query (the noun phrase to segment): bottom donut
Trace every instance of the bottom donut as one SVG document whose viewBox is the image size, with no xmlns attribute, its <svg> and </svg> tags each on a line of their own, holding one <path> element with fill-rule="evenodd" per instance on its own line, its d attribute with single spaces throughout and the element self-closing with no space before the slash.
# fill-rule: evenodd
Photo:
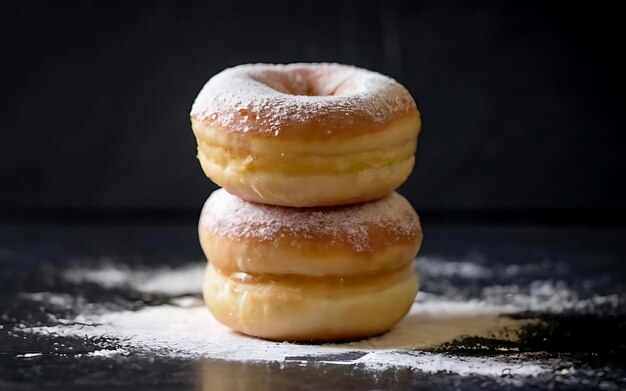
<svg viewBox="0 0 626 391">
<path fill-rule="evenodd" d="M 409 310 L 418 291 L 418 279 L 410 264 L 395 271 L 374 275 L 346 277 L 316 277 L 285 275 L 254 275 L 240 272 L 226 273 L 209 264 L 206 270 L 203 288 L 204 300 L 214 317 L 223 324 L 239 332 L 264 339 L 286 341 L 328 341 L 360 339 L 384 333 L 404 317 Z"/>
</svg>

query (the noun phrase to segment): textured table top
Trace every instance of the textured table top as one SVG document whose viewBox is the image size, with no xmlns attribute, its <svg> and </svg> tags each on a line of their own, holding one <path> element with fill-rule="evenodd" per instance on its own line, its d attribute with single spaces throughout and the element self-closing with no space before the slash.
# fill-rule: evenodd
<svg viewBox="0 0 626 391">
<path fill-rule="evenodd" d="M 422 288 L 409 315 L 389 333 L 369 340 L 330 344 L 295 344 L 267 342 L 233 333 L 217 324 L 204 309 L 199 292 L 204 264 L 193 225 L 76 224 L 60 225 L 29 224 L 0 226 L 0 389 L 15 390 L 64 389 L 172 389 L 235 390 L 254 389 L 541 389 L 625 389 L 626 381 L 626 230 L 618 228 L 528 227 L 494 226 L 424 226 L 425 241 L 416 263 Z"/>
</svg>

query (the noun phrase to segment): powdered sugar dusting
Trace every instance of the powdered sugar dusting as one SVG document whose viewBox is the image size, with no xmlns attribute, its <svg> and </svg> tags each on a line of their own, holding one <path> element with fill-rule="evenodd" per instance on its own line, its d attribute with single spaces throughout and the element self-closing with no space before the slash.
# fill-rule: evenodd
<svg viewBox="0 0 626 391">
<path fill-rule="evenodd" d="M 92 357 L 111 357 L 119 355 L 123 355 L 129 353 L 124 349 L 119 348 L 117 349 L 103 349 L 91 352 L 87 354 L 87 356 Z"/>
<path fill-rule="evenodd" d="M 107 288 L 121 288 L 130 287 L 137 291 L 147 293 L 158 293 L 174 295 L 178 295 L 197 292 L 197 287 L 201 286 L 205 264 L 204 262 L 197 264 L 191 264 L 185 267 L 173 269 L 168 267 L 146 270 L 132 269 L 124 265 L 117 266 L 107 265 L 97 268 L 74 267 L 63 272 L 63 276 L 66 280 L 76 283 L 89 282 L 98 284 Z"/>
<path fill-rule="evenodd" d="M 277 136 L 289 126 L 317 121 L 331 114 L 342 119 L 341 124 L 348 126 L 354 117 L 366 118 L 376 123 L 385 123 L 411 108 L 415 108 L 415 103 L 407 90 L 393 79 L 378 73 L 346 65 L 322 63 L 320 64 L 249 64 L 226 69 L 209 80 L 196 98 L 191 111 L 191 115 L 201 120 L 211 120 L 230 130 L 238 132 L 247 132 L 253 127 L 262 134 Z"/>
<path fill-rule="evenodd" d="M 361 252 L 372 250 L 369 235 L 371 227 L 376 226 L 384 229 L 400 239 L 417 235 L 420 229 L 419 220 L 414 210 L 405 198 L 395 192 L 382 199 L 366 203 L 338 207 L 316 208 L 286 208 L 244 201 L 230 194 L 223 189 L 219 189 L 210 196 L 203 209 L 200 224 L 204 228 L 230 238 L 254 238 L 265 241 L 273 240 L 279 235 L 296 233 L 299 237 L 326 236 L 330 242 L 347 240 L 355 252 Z"/>
<path fill-rule="evenodd" d="M 170 292 L 168 299 L 156 305 L 145 305 L 135 310 L 113 310 L 105 303 L 87 302 L 84 297 L 46 292 L 24 294 L 31 300 L 58 307 L 77 309 L 76 315 L 67 319 L 55 318 L 54 325 L 22 327 L 20 331 L 56 336 L 67 336 L 92 339 L 116 339 L 116 346 L 105 349 L 98 347 L 85 355 L 91 357 L 107 357 L 145 352 L 153 356 L 220 359 L 232 361 L 307 362 L 331 363 L 337 365 L 359 365 L 368 370 L 405 369 L 429 373 L 449 372 L 463 376 L 475 374 L 501 378 L 505 372 L 508 378 L 515 376 L 534 376 L 553 371 L 550 361 L 520 358 L 519 365 L 512 365 L 517 350 L 511 349 L 504 359 L 497 356 L 472 356 L 438 353 L 428 350 L 465 337 L 492 338 L 504 341 L 516 341 L 524 327 L 538 324 L 541 320 L 501 316 L 501 314 L 534 311 L 545 313 L 558 313 L 569 310 L 581 313 L 598 306 L 618 307 L 624 295 L 581 297 L 567 283 L 536 280 L 522 287 L 498 285 L 486 286 L 474 295 L 451 296 L 420 291 L 408 315 L 384 335 L 351 343 L 311 345 L 273 342 L 248 337 L 230 330 L 214 319 L 199 297 L 187 295 L 174 297 L 177 293 L 169 288 L 189 281 L 193 272 L 201 279 L 203 262 L 178 268 L 132 268 L 111 264 L 92 269 L 82 268 L 71 274 L 68 270 L 61 276 L 75 283 L 85 281 L 98 283 L 105 288 L 116 288 L 120 285 L 144 293 L 146 281 L 151 281 L 149 292 Z M 449 275 L 447 267 L 443 268 L 418 258 L 424 274 Z M 464 260 L 465 271 L 454 276 L 470 279 L 476 279 L 478 267 L 469 267 L 472 263 Z M 136 276 L 120 282 L 115 269 Z M 201 284 L 190 284 L 188 293 L 199 294 Z"/>
<path fill-rule="evenodd" d="M 470 279 L 486 279 L 493 276 L 493 271 L 486 267 L 476 263 L 467 261 L 450 261 L 441 258 L 419 257 L 420 266 L 425 269 L 430 277 L 460 277 Z"/>
<path fill-rule="evenodd" d="M 274 342 L 248 337 L 230 330 L 216 321 L 199 299 L 188 298 L 182 305 L 175 301 L 170 304 L 142 308 L 137 311 L 124 311 L 84 314 L 55 326 L 29 328 L 23 331 L 64 336 L 76 336 L 86 338 L 117 338 L 123 347 L 113 350 L 98 350 L 87 354 L 94 357 L 109 357 L 117 354 L 124 355 L 137 350 L 170 357 L 224 359 L 238 361 L 273 361 L 282 362 L 314 359 L 318 362 L 346 365 L 359 364 L 371 370 L 384 370 L 390 368 L 406 368 L 431 373 L 447 371 L 463 375 L 478 374 L 488 376 L 498 376 L 511 365 L 496 358 L 463 358 L 414 350 L 430 348 L 463 336 L 467 333 L 487 337 L 511 335 L 511 330 L 530 321 L 501 318 L 489 311 L 484 313 L 476 312 L 469 316 L 423 311 L 423 305 L 416 303 L 407 317 L 389 332 L 382 336 L 350 343 L 313 345 Z M 534 376 L 549 370 L 549 366 L 528 362 L 523 367 L 513 370 L 513 375 Z M 362 352 L 356 360 L 335 362 L 332 357 L 350 352 Z"/>
</svg>

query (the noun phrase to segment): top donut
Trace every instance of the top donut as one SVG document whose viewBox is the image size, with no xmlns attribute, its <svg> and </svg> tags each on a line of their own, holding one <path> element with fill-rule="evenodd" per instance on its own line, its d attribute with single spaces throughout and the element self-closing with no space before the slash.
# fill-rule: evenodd
<svg viewBox="0 0 626 391">
<path fill-rule="evenodd" d="M 415 102 L 407 90 L 395 80 L 375 72 L 344 65 L 323 63 L 278 65 L 266 64 L 243 65 L 224 70 L 209 80 L 196 98 L 191 111 L 191 122 L 198 144 L 198 157 L 207 176 L 231 193 L 245 200 L 275 205 L 300 207 L 338 205 L 367 201 L 383 197 L 403 183 L 411 172 L 421 121 Z"/>
</svg>

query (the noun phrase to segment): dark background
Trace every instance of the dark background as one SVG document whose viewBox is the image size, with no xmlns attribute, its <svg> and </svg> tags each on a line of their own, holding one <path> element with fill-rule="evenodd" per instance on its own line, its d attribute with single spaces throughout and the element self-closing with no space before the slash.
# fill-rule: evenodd
<svg viewBox="0 0 626 391">
<path fill-rule="evenodd" d="M 596 216 L 609 219 L 626 208 L 624 110 L 626 106 L 621 13 L 598 3 L 579 5 L 539 1 L 511 2 L 421 2 L 387 1 L 126 1 L 4 1 L 0 7 L 0 39 L 3 45 L 0 66 L 0 212 L 2 216 L 36 216 L 54 212 L 61 217 L 74 213 L 120 213 L 137 210 L 155 214 L 195 216 L 214 185 L 204 176 L 195 157 L 195 144 L 188 117 L 192 101 L 207 79 L 227 66 L 251 62 L 337 61 L 376 70 L 396 78 L 411 91 L 421 110 L 424 122 L 414 173 L 401 190 L 421 213 L 444 218 L 474 213 L 478 221 L 489 213 L 533 219 L 548 215 L 574 220 Z"/>
</svg>

